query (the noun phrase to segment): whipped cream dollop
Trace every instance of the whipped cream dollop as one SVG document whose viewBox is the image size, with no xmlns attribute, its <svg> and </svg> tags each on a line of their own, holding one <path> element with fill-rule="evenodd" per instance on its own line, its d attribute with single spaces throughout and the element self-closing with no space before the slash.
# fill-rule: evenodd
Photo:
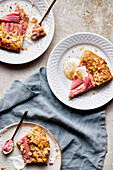
<svg viewBox="0 0 113 170">
<path fill-rule="evenodd" d="M 25 166 L 25 164 L 23 159 L 21 155 L 17 155 L 16 157 L 12 156 L 8 157 L 8 162 L 12 163 L 15 169 L 16 168 L 18 170 L 22 170 Z"/>
<path fill-rule="evenodd" d="M 76 58 L 70 58 L 65 62 L 64 67 L 64 72 L 67 78 L 71 79 L 72 81 L 74 78 L 74 74 L 76 69 L 79 65 L 80 64 L 80 60 Z"/>
<path fill-rule="evenodd" d="M 88 74 L 86 70 L 86 67 L 84 66 L 80 66 L 82 67 L 77 67 L 75 71 L 75 75 L 80 79 L 84 81 L 86 76 L 88 76 Z"/>
</svg>

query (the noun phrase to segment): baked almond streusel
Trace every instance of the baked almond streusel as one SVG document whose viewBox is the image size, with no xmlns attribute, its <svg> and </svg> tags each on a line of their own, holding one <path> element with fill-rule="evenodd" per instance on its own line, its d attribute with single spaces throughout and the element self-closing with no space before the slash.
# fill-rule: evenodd
<svg viewBox="0 0 113 170">
<path fill-rule="evenodd" d="M 85 50 L 82 56 L 82 58 L 80 62 L 81 62 L 83 66 L 86 66 L 88 72 L 92 74 L 93 76 L 93 78 L 95 85 L 99 85 L 104 83 L 108 81 L 113 78 L 113 76 L 111 74 L 109 67 L 107 65 L 106 61 L 94 53 L 88 50 Z"/>
<path fill-rule="evenodd" d="M 16 7 L 15 11 L 5 16 L 0 18 L 0 46 L 7 49 L 12 50 L 19 52 L 21 51 L 23 43 L 24 37 L 27 27 L 29 19 L 28 15 L 24 12 L 24 10 L 19 8 L 19 6 L 16 6 Z"/>
<path fill-rule="evenodd" d="M 85 50 L 81 58 L 79 66 L 76 68 L 74 76 L 74 80 L 73 80 L 69 95 L 69 98 L 71 98 L 77 95 L 90 89 L 105 83 L 106 82 L 112 79 L 113 77 L 108 66 L 105 60 L 94 53 L 88 50 Z"/>
<path fill-rule="evenodd" d="M 47 163 L 48 159 L 49 159 L 50 151 L 50 145 L 49 141 L 46 136 L 45 132 L 40 128 L 41 127 L 37 125 L 36 127 L 31 130 L 28 134 L 17 142 L 17 146 L 18 146 L 24 158 L 26 164 L 29 163 Z"/>
</svg>

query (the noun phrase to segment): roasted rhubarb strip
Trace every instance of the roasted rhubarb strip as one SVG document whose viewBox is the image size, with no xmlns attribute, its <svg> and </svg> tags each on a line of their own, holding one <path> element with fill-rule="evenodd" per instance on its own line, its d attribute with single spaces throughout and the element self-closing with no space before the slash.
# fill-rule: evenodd
<svg viewBox="0 0 113 170">
<path fill-rule="evenodd" d="M 16 6 L 15 12 L 20 12 L 21 16 L 21 18 L 19 22 L 20 25 L 22 25 L 22 29 L 24 35 L 25 34 L 28 24 L 29 19 L 28 14 L 25 13 L 24 10 L 19 8 L 19 6 Z"/>
<path fill-rule="evenodd" d="M 9 22 L 17 22 L 18 23 L 21 16 L 21 15 L 20 11 L 15 11 L 17 12 L 13 12 L 5 16 L 0 18 L 0 21 Z"/>
<path fill-rule="evenodd" d="M 21 36 L 23 35 L 22 26 L 23 25 L 18 25 L 18 30 Z"/>
<path fill-rule="evenodd" d="M 24 136 L 20 141 L 20 148 L 26 163 L 27 164 L 32 162 L 32 158 L 30 156 L 30 152 L 31 154 L 30 149 L 30 147 L 28 143 L 27 144 L 26 136 Z"/>
<path fill-rule="evenodd" d="M 75 89 L 76 88 L 85 82 L 81 80 L 76 77 L 75 78 L 72 84 L 71 90 Z"/>
<path fill-rule="evenodd" d="M 17 16 L 21 17 L 21 15 L 20 11 L 17 11 L 10 13 L 5 16 Z"/>
<path fill-rule="evenodd" d="M 81 80 L 76 77 L 75 78 L 73 81 L 71 89 L 69 94 L 69 98 L 71 98 L 75 96 L 75 95 L 79 95 L 78 94 L 90 89 L 94 87 L 95 87 L 95 86 L 92 79 L 92 75 L 88 74 L 90 75 L 86 76 L 84 81 Z"/>
<path fill-rule="evenodd" d="M 14 16 L 16 15 L 12 16 L 7 16 L 0 18 L 0 21 L 9 22 L 14 22 L 19 23 L 19 16 Z"/>
<path fill-rule="evenodd" d="M 14 28 L 14 23 L 12 23 L 6 22 L 5 25 L 5 29 L 4 29 L 7 33 L 11 32 L 10 33 L 12 32 L 13 34 Z"/>
<path fill-rule="evenodd" d="M 10 23 L 6 23 L 5 26 L 5 31 L 8 32 L 9 32 L 10 28 Z"/>
<path fill-rule="evenodd" d="M 85 91 L 84 83 L 82 84 L 75 89 L 71 90 L 73 89 L 70 90 L 69 97 L 70 98 L 74 97 L 76 95 Z"/>
<path fill-rule="evenodd" d="M 12 32 L 14 31 L 14 23 L 10 23 L 10 27 L 9 31 Z"/>
<path fill-rule="evenodd" d="M 86 91 L 87 90 L 93 88 L 95 86 L 91 78 L 88 76 L 89 77 L 85 77 L 84 86 Z"/>
</svg>

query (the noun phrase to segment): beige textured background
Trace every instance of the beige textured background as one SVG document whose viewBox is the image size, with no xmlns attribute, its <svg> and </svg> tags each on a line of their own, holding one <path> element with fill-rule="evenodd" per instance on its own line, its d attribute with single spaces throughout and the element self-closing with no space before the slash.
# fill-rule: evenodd
<svg viewBox="0 0 113 170">
<path fill-rule="evenodd" d="M 53 10 L 55 21 L 55 32 L 53 40 L 50 46 L 45 53 L 36 60 L 27 64 L 21 65 L 10 65 L 2 63 L 0 63 L 0 98 L 2 98 L 5 92 L 10 86 L 16 78 L 17 79 L 23 81 L 26 79 L 40 67 L 42 66 L 46 66 L 47 65 L 47 61 L 50 54 L 55 45 L 61 40 L 67 36 L 74 33 L 81 32 L 92 32 L 97 33 L 105 37 L 113 43 L 113 0 L 57 0 L 57 1 Z M 111 101 L 108 106 L 107 108 L 106 115 L 107 131 L 108 135 L 108 151 L 104 164 L 103 170 L 113 170 L 113 132 L 112 134 L 113 128 L 113 101 Z M 53 0 L 47 0 L 49 4 Z"/>
</svg>

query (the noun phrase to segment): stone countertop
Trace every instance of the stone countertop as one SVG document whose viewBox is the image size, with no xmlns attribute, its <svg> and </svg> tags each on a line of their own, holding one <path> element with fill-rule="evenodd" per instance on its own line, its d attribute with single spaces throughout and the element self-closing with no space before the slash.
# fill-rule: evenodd
<svg viewBox="0 0 113 170">
<path fill-rule="evenodd" d="M 15 79 L 17 80 L 24 81 L 33 73 L 37 71 L 41 66 L 46 66 L 48 58 L 52 50 L 59 41 L 68 36 L 75 33 L 80 32 L 91 32 L 99 34 L 103 36 L 109 40 L 113 43 L 113 29 L 112 25 L 113 21 L 113 0 L 58 0 L 53 8 L 53 12 L 55 20 L 55 32 L 53 40 L 46 52 L 41 56 L 37 59 L 29 63 L 21 65 L 12 65 L 1 63 L 0 64 L 0 83 L 1 81 L 0 90 L 0 98 L 2 98 L 6 90 L 8 89 Z M 113 101 L 111 101 L 108 105 L 106 112 L 106 121 L 107 127 L 106 125 L 108 136 L 108 152 L 105 159 L 104 164 L 103 170 L 113 170 L 113 142 L 112 144 L 113 138 L 113 132 L 112 134 L 113 126 Z M 53 0 L 47 0 L 49 4 Z"/>
</svg>

